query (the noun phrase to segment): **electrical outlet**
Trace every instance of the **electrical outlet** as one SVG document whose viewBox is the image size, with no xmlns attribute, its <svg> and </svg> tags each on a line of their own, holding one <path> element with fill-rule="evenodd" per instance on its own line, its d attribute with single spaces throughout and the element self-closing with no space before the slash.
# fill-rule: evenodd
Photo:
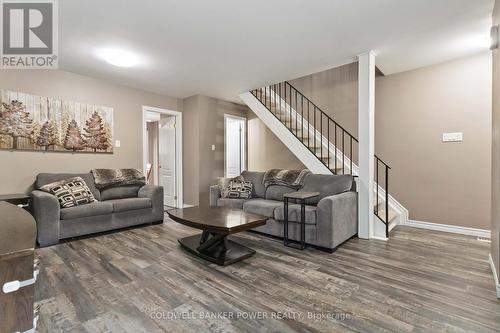
<svg viewBox="0 0 500 333">
<path fill-rule="evenodd" d="M 216 150 L 216 146 L 214 145 L 212 145 L 211 148 L 212 151 L 215 151 Z"/>
</svg>

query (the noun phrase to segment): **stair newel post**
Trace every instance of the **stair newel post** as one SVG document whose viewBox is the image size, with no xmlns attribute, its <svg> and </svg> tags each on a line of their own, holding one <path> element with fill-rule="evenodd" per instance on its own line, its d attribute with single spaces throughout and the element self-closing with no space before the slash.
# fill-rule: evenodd
<svg viewBox="0 0 500 333">
<path fill-rule="evenodd" d="M 385 228 L 386 226 L 386 236 L 388 239 L 389 233 L 389 188 L 388 190 L 389 182 L 389 168 L 386 164 L 385 167 L 385 219 L 386 223 Z"/>
</svg>

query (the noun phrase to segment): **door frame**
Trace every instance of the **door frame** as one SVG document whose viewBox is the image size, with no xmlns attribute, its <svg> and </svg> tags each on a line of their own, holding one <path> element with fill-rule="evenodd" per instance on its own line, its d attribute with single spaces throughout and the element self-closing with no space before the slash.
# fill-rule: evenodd
<svg viewBox="0 0 500 333">
<path fill-rule="evenodd" d="M 148 157 L 147 135 L 146 120 L 146 114 L 148 111 L 171 115 L 176 117 L 176 145 L 175 149 L 176 161 L 176 176 L 177 208 L 183 208 L 183 180 L 182 167 L 183 163 L 182 152 L 182 112 L 154 107 L 146 106 L 142 105 L 142 133 L 143 167 L 143 171 L 146 175 L 146 168 Z"/>
<path fill-rule="evenodd" d="M 241 170 L 242 171 L 246 170 L 247 162 L 247 155 L 246 151 L 247 143 L 247 123 L 248 119 L 246 117 L 234 115 L 232 114 L 224 114 L 224 177 L 227 177 L 226 152 L 227 154 L 226 139 L 226 120 L 227 118 L 231 118 L 241 120 L 243 121 L 243 132 L 240 136 L 244 139 L 243 140 L 241 147 L 241 157 L 240 157 L 243 161 L 242 165 Z"/>
</svg>

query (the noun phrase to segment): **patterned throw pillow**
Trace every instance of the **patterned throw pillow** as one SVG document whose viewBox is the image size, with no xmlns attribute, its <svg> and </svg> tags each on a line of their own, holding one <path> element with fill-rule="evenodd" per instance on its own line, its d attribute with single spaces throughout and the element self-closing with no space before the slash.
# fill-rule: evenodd
<svg viewBox="0 0 500 333">
<path fill-rule="evenodd" d="M 60 204 L 61 208 L 66 208 L 81 205 L 87 204 L 96 201 L 89 188 L 85 182 L 81 177 L 74 177 L 68 179 L 48 184 L 41 187 L 40 190 L 50 193 L 57 197 Z"/>
<path fill-rule="evenodd" d="M 251 182 L 247 181 L 242 181 L 234 180 L 229 183 L 229 184 L 225 192 L 227 198 L 238 199 L 250 199 L 252 194 L 253 185 Z"/>
<path fill-rule="evenodd" d="M 235 181 L 242 182 L 244 181 L 244 179 L 241 175 L 233 178 L 226 178 L 222 177 L 218 178 L 218 185 L 221 195 L 222 198 L 226 198 L 227 196 L 227 190 L 231 181 Z"/>
</svg>

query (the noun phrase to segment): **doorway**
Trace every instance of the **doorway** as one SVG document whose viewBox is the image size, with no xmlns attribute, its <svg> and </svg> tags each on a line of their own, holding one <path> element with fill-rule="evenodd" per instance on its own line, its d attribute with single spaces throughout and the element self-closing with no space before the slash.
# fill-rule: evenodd
<svg viewBox="0 0 500 333">
<path fill-rule="evenodd" d="M 182 113 L 175 111 L 144 106 L 143 109 L 143 168 L 148 184 L 162 186 L 164 194 L 164 205 L 170 207 L 183 208 L 182 185 Z"/>
<path fill-rule="evenodd" d="M 246 168 L 245 148 L 246 126 L 246 118 L 226 114 L 224 117 L 225 149 L 225 177 L 230 178 L 239 176 Z"/>
</svg>

